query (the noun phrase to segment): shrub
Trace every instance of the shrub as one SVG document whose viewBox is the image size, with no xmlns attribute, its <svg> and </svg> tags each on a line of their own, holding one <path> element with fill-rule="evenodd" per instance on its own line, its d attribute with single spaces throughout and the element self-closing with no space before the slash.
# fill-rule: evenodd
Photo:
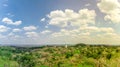
<svg viewBox="0 0 120 67">
<path fill-rule="evenodd" d="M 66 54 L 66 58 L 72 57 L 73 55 L 73 53 L 69 52 L 67 53 Z"/>
</svg>

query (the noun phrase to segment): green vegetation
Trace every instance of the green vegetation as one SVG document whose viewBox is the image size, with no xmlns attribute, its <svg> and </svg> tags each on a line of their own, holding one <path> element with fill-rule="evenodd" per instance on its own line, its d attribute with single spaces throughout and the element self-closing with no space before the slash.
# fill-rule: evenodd
<svg viewBox="0 0 120 67">
<path fill-rule="evenodd" d="M 29 48 L 27 47 L 17 47 L 1 46 L 0 49 L 0 67 L 8 66 L 13 67 L 19 66 L 26 67 L 120 67 L 120 47 L 118 46 L 113 46 L 93 45 L 79 44 L 77 44 L 73 46 L 68 46 L 67 48 L 63 46 L 50 46 L 34 47 Z"/>
</svg>

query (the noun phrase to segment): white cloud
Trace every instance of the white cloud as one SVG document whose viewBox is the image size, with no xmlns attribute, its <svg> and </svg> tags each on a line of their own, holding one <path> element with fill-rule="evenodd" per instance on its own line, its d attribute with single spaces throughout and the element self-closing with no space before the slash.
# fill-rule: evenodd
<svg viewBox="0 0 120 67">
<path fill-rule="evenodd" d="M 43 18 L 39 21 L 44 22 L 45 20 L 45 18 Z"/>
<path fill-rule="evenodd" d="M 101 11 L 102 12 L 105 14 L 106 14 L 104 18 L 106 21 L 111 21 L 113 23 L 120 23 L 120 18 L 119 20 L 120 14 L 120 4 L 118 0 L 101 0 L 97 5 Z"/>
<path fill-rule="evenodd" d="M 94 10 L 84 9 L 82 9 L 77 12 L 73 11 L 75 10 L 66 9 L 65 11 L 59 10 L 49 12 L 51 13 L 46 17 L 50 20 L 47 20 L 48 22 L 48 24 L 44 27 L 47 28 L 51 25 L 56 27 L 57 26 L 59 27 L 59 31 L 58 29 L 54 29 L 54 27 L 50 28 L 51 29 L 41 31 L 40 33 L 35 32 L 33 32 L 37 30 L 37 27 L 35 26 L 31 26 L 33 25 L 24 27 L 21 29 L 26 31 L 25 32 L 24 35 L 26 35 L 24 38 L 24 36 L 22 37 L 21 35 L 21 39 L 17 40 L 18 42 L 23 43 L 39 43 L 37 44 L 49 42 L 50 43 L 80 43 L 80 42 L 83 43 L 101 43 L 105 44 L 112 43 L 110 44 L 116 43 L 120 43 L 119 41 L 120 39 L 120 35 L 116 33 L 117 32 L 113 29 L 115 28 L 109 27 L 97 27 L 95 24 L 95 20 L 96 14 Z M 18 28 L 14 28 L 16 29 L 13 29 L 11 33 L 8 34 L 8 37 L 12 39 L 15 39 L 13 38 L 11 37 L 19 37 L 19 35 L 16 35 L 15 32 L 19 32 L 22 30 Z M 102 11 L 108 15 L 111 15 L 111 11 L 110 13 L 108 13 L 104 11 Z M 42 18 L 41 21 L 42 21 L 46 20 L 46 19 Z M 11 22 L 11 20 L 7 20 L 7 22 Z M 3 35 L 0 35 L 1 39 Z M 2 27 L 0 30 L 1 31 Z"/>
<path fill-rule="evenodd" d="M 45 30 L 40 33 L 42 34 L 47 34 L 53 32 L 49 30 Z"/>
<path fill-rule="evenodd" d="M 77 12 L 74 11 L 69 9 L 64 10 L 66 11 L 59 10 L 53 11 L 48 15 L 48 17 L 50 20 L 49 21 L 49 25 L 55 25 L 61 27 L 67 27 L 69 23 L 71 26 L 78 26 L 78 27 L 82 25 L 95 24 L 95 20 L 96 14 L 94 10 L 82 9 Z"/>
<path fill-rule="evenodd" d="M 87 4 L 84 5 L 86 6 L 90 6 L 92 4 L 89 3 Z"/>
<path fill-rule="evenodd" d="M 25 33 L 27 37 L 38 37 L 38 33 L 34 32 L 27 32 Z"/>
<path fill-rule="evenodd" d="M 0 33 L 0 38 L 6 38 L 6 36 L 5 36 L 1 34 Z"/>
<path fill-rule="evenodd" d="M 66 43 L 85 43 L 100 44 L 119 44 L 120 42 L 119 43 L 120 36 L 120 35 L 119 35 L 116 33 L 110 30 L 112 29 L 109 28 L 104 28 L 104 31 L 103 28 L 98 28 L 99 32 L 92 28 L 89 30 L 94 30 L 99 33 L 94 34 L 96 33 L 94 31 L 94 33 L 82 31 L 74 30 L 62 30 L 59 32 L 57 32 L 53 33 L 51 37 L 53 37 L 54 42 L 59 42 L 64 43 L 68 42 Z M 109 31 L 106 30 L 108 29 Z M 101 33 L 102 32 L 104 33 Z"/>
<path fill-rule="evenodd" d="M 9 30 L 10 28 L 7 27 L 3 25 L 0 25 L 0 32 L 5 32 Z"/>
<path fill-rule="evenodd" d="M 114 33 L 115 32 L 113 28 L 109 27 L 105 28 L 105 27 L 101 28 L 100 27 L 101 32 L 112 33 Z"/>
<path fill-rule="evenodd" d="M 14 31 L 12 32 L 18 32 L 23 31 L 21 29 L 17 28 L 12 30 Z"/>
<path fill-rule="evenodd" d="M 16 34 L 15 34 L 12 32 L 11 32 L 6 36 L 9 38 L 13 39 L 14 40 L 18 40 L 16 39 L 21 37 L 20 36 Z"/>
<path fill-rule="evenodd" d="M 77 12 L 74 11 L 69 9 L 64 10 L 66 11 L 58 10 L 50 12 L 49 16 L 48 14 L 49 21 L 49 25 L 57 26 L 60 27 L 60 31 L 59 32 L 55 32 L 51 33 L 51 35 L 49 36 L 53 37 L 53 40 L 57 42 L 59 41 L 63 42 L 67 41 L 68 42 L 77 43 L 81 42 L 90 43 L 102 43 L 101 41 L 103 41 L 97 37 L 98 33 L 100 35 L 106 34 L 108 35 L 108 33 L 115 34 L 115 30 L 111 27 L 99 27 L 95 26 L 95 20 L 96 14 L 94 10 L 82 9 Z M 108 38 L 110 38 L 112 40 L 113 37 L 108 36 Z M 69 24 L 71 28 L 69 29 L 65 28 L 68 27 L 69 27 Z M 104 42 L 104 43 L 108 43 L 109 42 Z M 103 40 L 106 38 L 102 38 Z M 60 37 L 59 38 L 59 39 L 56 38 Z M 115 40 L 114 44 L 116 42 Z M 110 35 L 113 36 L 115 35 Z"/>
<path fill-rule="evenodd" d="M 14 36 L 15 34 L 11 32 L 11 33 L 8 34 L 8 36 Z"/>
<path fill-rule="evenodd" d="M 81 27 L 77 29 L 68 30 L 66 29 L 62 29 L 58 32 L 53 33 L 52 35 L 55 36 L 53 35 L 58 36 L 71 36 L 69 37 L 74 36 L 78 36 L 82 34 L 86 34 L 89 35 L 93 33 L 102 33 L 100 32 L 105 33 L 114 33 L 114 29 L 110 27 L 101 27 L 91 26 L 87 26 L 85 27 Z"/>
<path fill-rule="evenodd" d="M 114 38 L 115 36 L 115 38 L 119 36 L 115 33 L 104 33 L 106 34 L 102 34 L 101 37 L 105 37 L 109 38 L 110 37 Z"/>
<path fill-rule="evenodd" d="M 26 31 L 30 31 L 37 30 L 37 27 L 33 26 L 26 26 L 28 27 L 24 27 L 22 28 Z"/>
<path fill-rule="evenodd" d="M 9 25 L 14 25 L 18 26 L 18 25 L 22 24 L 22 21 L 18 21 L 12 22 L 14 21 L 6 17 L 2 19 L 2 23 L 3 22 Z"/>
<path fill-rule="evenodd" d="M 100 30 L 98 27 L 92 26 L 87 27 L 89 26 L 85 27 L 80 27 L 81 32 L 82 31 L 89 32 L 99 32 Z"/>
<path fill-rule="evenodd" d="M 114 31 L 114 29 L 110 27 L 99 27 L 93 26 L 89 26 L 87 27 L 81 27 L 80 29 L 81 31 L 92 32 L 102 32 L 109 33 L 113 33 Z"/>
<path fill-rule="evenodd" d="M 72 37 L 73 36 L 77 36 L 81 33 L 80 30 L 76 29 L 77 30 L 70 30 L 62 29 L 58 32 L 52 33 L 52 36 L 55 37 L 59 37 L 64 36 L 62 37 L 67 36 Z"/>
<path fill-rule="evenodd" d="M 45 27 L 46 28 L 48 28 L 47 24 Z"/>
<path fill-rule="evenodd" d="M 99 34 L 96 36 L 96 40 L 98 43 L 109 44 L 114 44 L 119 45 L 120 41 L 119 43 L 120 37 L 120 35 L 115 33 L 105 33 L 103 34 Z M 98 38 L 100 39 L 97 39 Z"/>
</svg>

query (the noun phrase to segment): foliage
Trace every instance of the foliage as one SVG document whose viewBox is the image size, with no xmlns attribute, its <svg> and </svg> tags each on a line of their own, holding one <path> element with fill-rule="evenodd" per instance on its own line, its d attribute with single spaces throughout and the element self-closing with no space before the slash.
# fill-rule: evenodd
<svg viewBox="0 0 120 67">
<path fill-rule="evenodd" d="M 20 57 L 17 61 L 20 63 L 18 64 L 21 64 L 25 67 L 34 67 L 36 62 L 35 61 L 35 57 L 31 54 L 25 54 L 21 56 Z"/>
<path fill-rule="evenodd" d="M 77 44 L 73 46 L 69 46 L 66 48 L 62 46 L 50 46 L 34 47 L 29 48 L 27 47 L 17 47 L 1 46 L 0 49 L 0 67 L 3 67 L 6 62 L 9 62 L 6 64 L 14 64 L 18 66 L 18 65 L 22 65 L 24 67 L 107 67 L 105 66 L 110 67 L 108 66 L 116 67 L 116 65 L 120 66 L 120 62 L 119 62 L 115 61 L 117 60 L 119 61 L 120 57 L 120 47 L 118 46 L 112 46 L 96 45 L 88 45 L 84 44 L 80 43 L 82 44 Z M 17 67 L 13 65 L 12 65 L 11 67 Z"/>
</svg>

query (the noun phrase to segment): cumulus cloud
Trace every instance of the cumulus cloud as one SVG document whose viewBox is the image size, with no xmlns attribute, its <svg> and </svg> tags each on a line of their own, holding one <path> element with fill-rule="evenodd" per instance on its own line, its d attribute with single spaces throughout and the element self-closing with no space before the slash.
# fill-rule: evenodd
<svg viewBox="0 0 120 67">
<path fill-rule="evenodd" d="M 110 44 L 114 44 L 118 45 L 120 42 L 119 43 L 120 37 L 120 35 L 116 33 L 106 33 L 102 34 L 97 34 L 96 38 L 100 38 L 95 40 L 99 42 L 97 43 Z"/>
<path fill-rule="evenodd" d="M 12 32 L 18 32 L 23 31 L 21 29 L 17 28 L 16 28 L 12 30 L 14 31 Z"/>
<path fill-rule="evenodd" d="M 43 18 L 39 21 L 44 22 L 45 20 L 45 18 Z"/>
<path fill-rule="evenodd" d="M 37 27 L 33 26 L 26 26 L 28 27 L 24 27 L 22 28 L 26 31 L 30 31 L 37 30 Z"/>
<path fill-rule="evenodd" d="M 88 3 L 86 4 L 84 5 L 86 6 L 90 6 L 92 4 Z"/>
<path fill-rule="evenodd" d="M 85 43 L 100 44 L 119 44 L 120 42 L 119 43 L 120 35 L 114 32 L 107 32 L 101 33 L 102 32 L 95 33 L 94 31 L 93 35 L 91 32 L 81 32 L 80 30 L 78 34 L 76 30 L 76 33 L 75 33 L 72 31 L 67 30 L 69 31 L 66 30 L 66 32 L 64 29 L 63 31 L 54 33 L 52 35 L 54 42 L 59 42 L 64 43 L 68 42 L 66 43 Z"/>
<path fill-rule="evenodd" d="M 25 33 L 27 37 L 38 37 L 38 33 L 34 32 L 27 32 Z"/>
<path fill-rule="evenodd" d="M 11 32 L 11 33 L 8 34 L 8 36 L 14 36 L 15 34 Z"/>
<path fill-rule="evenodd" d="M 5 32 L 9 30 L 10 28 L 3 25 L 0 25 L 0 32 Z"/>
<path fill-rule="evenodd" d="M 12 22 L 14 21 L 6 17 L 2 19 L 2 23 L 3 22 L 9 25 L 14 25 L 18 26 L 18 25 L 22 24 L 22 21 L 18 21 Z"/>
<path fill-rule="evenodd" d="M 80 28 L 80 31 L 93 32 L 101 32 L 110 33 L 108 32 L 113 33 L 114 31 L 114 29 L 110 27 L 101 27 L 91 26 L 87 26 L 89 27 L 84 27 Z"/>
<path fill-rule="evenodd" d="M 45 30 L 40 33 L 42 34 L 47 34 L 53 32 L 49 30 Z"/>
<path fill-rule="evenodd" d="M 90 43 L 103 43 L 101 42 L 106 39 L 105 36 L 109 38 L 111 41 L 112 42 L 113 42 L 112 40 L 116 38 L 114 38 L 112 37 L 120 37 L 115 31 L 114 28 L 110 27 L 98 27 L 95 25 L 96 21 L 95 22 L 96 18 L 95 20 L 96 16 L 96 14 L 94 10 L 84 9 L 82 9 L 77 12 L 74 12 L 76 11 L 69 9 L 65 9 L 67 10 L 62 11 L 64 10 L 59 10 L 51 11 L 49 15 L 48 13 L 48 16 L 47 16 L 49 20 L 48 25 L 56 26 L 60 27 L 60 30 L 56 32 L 55 31 L 50 34 L 50 37 L 53 38 L 54 41 L 59 42 L 57 41 L 63 42 L 67 41 L 68 42 L 77 43 L 81 42 Z M 107 42 L 103 42 L 104 44 L 107 43 L 106 44 L 109 42 L 105 41 Z M 101 39 L 97 36 L 99 35 L 101 38 Z M 118 38 L 116 39 L 120 39 L 120 38 Z M 116 42 L 115 40 L 114 44 Z M 109 41 L 108 38 L 107 40 Z M 59 36 L 59 40 L 58 38 Z"/>
<path fill-rule="evenodd" d="M 95 24 L 95 20 L 96 14 L 94 10 L 82 9 L 77 12 L 74 11 L 70 9 L 66 9 L 65 11 L 59 10 L 52 11 L 48 16 L 48 17 L 50 20 L 49 21 L 49 25 L 55 25 L 61 27 L 66 27 L 70 25 L 73 26 L 78 26 L 78 27 L 82 25 Z"/>
<path fill-rule="evenodd" d="M 5 36 L 1 34 L 0 33 L 0 38 L 6 38 L 6 36 Z"/>
<path fill-rule="evenodd" d="M 17 40 L 17 38 L 20 38 L 20 35 L 18 35 L 12 32 L 11 32 L 6 36 L 9 38 L 14 39 L 12 40 Z"/>
<path fill-rule="evenodd" d="M 75 37 L 73 36 L 77 37 L 82 36 L 80 35 L 85 36 L 90 36 L 90 34 L 101 33 L 114 33 L 114 29 L 110 27 L 106 28 L 108 27 L 100 27 L 92 26 L 88 26 L 86 27 L 80 27 L 79 29 L 75 29 L 71 30 L 62 29 L 58 32 L 52 33 L 52 36 L 57 37 L 64 36 Z M 95 36 L 95 35 L 94 34 L 94 36 Z"/>
<path fill-rule="evenodd" d="M 119 20 L 120 14 L 120 4 L 118 0 L 102 0 L 96 5 L 99 7 L 100 11 L 104 13 L 105 14 L 106 14 L 104 18 L 106 21 L 111 21 L 113 23 L 120 23 L 120 18 Z"/>
<path fill-rule="evenodd" d="M 47 24 L 45 27 L 46 28 L 48 28 Z"/>
<path fill-rule="evenodd" d="M 84 35 L 89 32 L 83 32 L 78 29 L 70 30 L 62 29 L 58 32 L 52 33 L 52 36 L 55 37 L 61 37 L 68 36 L 69 38 L 74 37 L 78 36 L 77 37 L 80 35 Z M 88 33 L 88 35 L 89 35 L 89 34 Z"/>
<path fill-rule="evenodd" d="M 120 35 L 116 33 L 116 31 L 111 27 L 105 27 L 99 26 L 98 28 L 95 24 L 96 16 L 95 10 L 83 9 L 80 10 L 76 12 L 76 11 L 70 9 L 67 9 L 63 10 L 58 10 L 52 11 L 44 18 L 47 18 L 48 24 L 44 26 L 46 27 L 44 28 L 48 28 L 47 30 L 44 30 L 39 33 L 35 32 L 38 28 L 38 27 L 30 25 L 30 26 L 23 27 L 22 29 L 17 28 L 13 29 L 11 33 L 8 34 L 9 37 L 18 36 L 14 34 L 16 33 L 14 32 L 19 32 L 23 30 L 25 31 L 24 35 L 27 37 L 21 37 L 21 41 L 22 39 L 24 43 L 31 41 L 30 43 L 44 43 L 42 42 L 47 43 L 45 42 L 54 43 L 81 43 L 79 42 L 86 43 L 100 43 L 104 44 L 113 43 L 120 43 L 119 41 L 120 39 Z M 106 19 L 106 16 L 110 16 L 112 15 L 111 12 L 113 9 L 109 8 L 105 8 L 104 9 L 103 11 L 102 8 L 101 8 L 102 12 L 106 14 L 105 18 L 108 22 L 108 19 Z M 0 32 L 6 32 L 2 30 L 6 29 L 5 28 L 5 26 L 0 26 Z M 100 7 L 101 7 L 101 1 L 104 1 L 102 0 L 98 3 L 99 8 Z M 46 20 L 47 19 L 42 18 L 41 20 L 42 22 Z M 105 12 L 105 9 L 106 9 L 111 10 L 107 12 L 107 10 Z M 6 22 L 11 22 L 11 20 L 7 20 Z M 57 29 L 53 28 L 57 26 L 58 26 Z M 118 9 L 118 7 L 113 7 L 116 9 Z M 49 31 L 49 26 L 50 28 L 51 26 L 50 30 Z M 1 35 L 0 35 L 1 38 L 3 36 Z M 20 41 L 19 39 L 18 41 Z"/>
</svg>

